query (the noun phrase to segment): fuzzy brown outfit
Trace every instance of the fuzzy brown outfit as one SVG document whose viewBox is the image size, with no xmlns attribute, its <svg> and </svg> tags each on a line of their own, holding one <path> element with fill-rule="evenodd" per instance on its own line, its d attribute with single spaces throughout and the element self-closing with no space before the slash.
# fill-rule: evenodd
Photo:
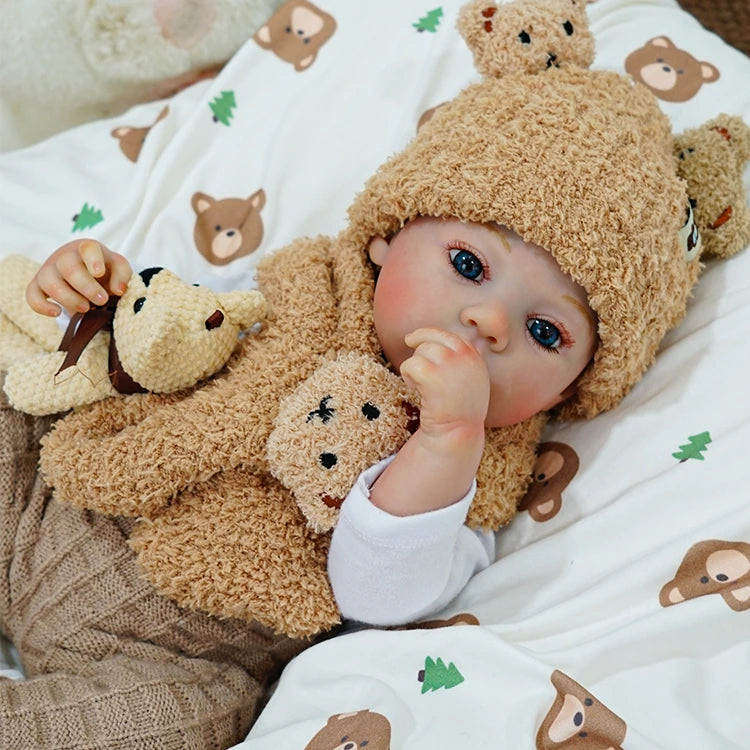
<svg viewBox="0 0 750 750">
<path fill-rule="evenodd" d="M 506 74 L 506 51 L 518 39 L 517 16 L 511 13 L 505 27 L 502 5 L 489 14 L 485 0 L 467 5 L 459 26 L 473 48 L 478 69 L 495 76 L 470 87 L 436 112 L 409 147 L 385 164 L 367 183 L 351 208 L 349 226 L 336 238 L 302 239 L 262 260 L 258 283 L 272 311 L 264 331 L 246 339 L 224 372 L 198 389 L 169 396 L 144 395 L 105 401 L 60 420 L 45 441 L 41 464 L 60 501 L 54 512 L 88 527 L 96 555 L 133 566 L 110 583 L 120 604 L 136 589 L 170 613 L 154 644 L 171 668 L 183 658 L 203 656 L 200 647 L 182 642 L 181 617 L 228 629 L 227 621 L 190 614 L 172 604 L 232 618 L 231 626 L 243 633 L 269 633 L 238 621 L 253 621 L 297 637 L 330 629 L 339 619 L 325 571 L 328 538 L 309 529 L 291 491 L 271 474 L 266 448 L 282 403 L 302 383 L 341 354 L 358 353 L 382 362 L 372 318 L 374 273 L 365 251 L 372 236 L 392 234 L 414 216 L 453 216 L 469 221 L 502 223 L 529 240 L 549 249 L 564 270 L 586 289 L 598 318 L 600 346 L 580 381 L 578 393 L 562 408 L 566 417 L 589 417 L 616 405 L 648 367 L 665 332 L 683 316 L 690 290 L 699 275 L 698 248 L 682 227 L 692 220 L 684 182 L 678 176 L 670 125 L 651 94 L 625 77 L 585 69 L 585 60 L 556 55 L 554 64 L 534 72 Z M 547 417 L 544 413 L 512 427 L 489 430 L 469 522 L 474 527 L 497 528 L 512 518 L 530 479 L 536 448 Z M 102 655 L 116 653 L 125 674 L 131 660 L 138 664 L 149 638 L 132 639 L 131 628 L 142 612 L 88 600 L 85 587 L 73 587 L 49 584 L 49 596 L 69 595 L 71 623 L 102 619 L 92 628 L 108 649 L 79 647 L 80 662 L 50 667 L 73 674 L 95 670 Z M 569 50 L 573 28 L 590 56 L 582 2 L 528 0 L 524 25 Z M 36 543 L 46 520 L 29 520 L 32 556 L 44 570 L 55 559 L 64 574 L 69 533 L 60 521 L 45 544 Z M 163 597 L 141 581 L 126 544 L 136 549 L 140 568 Z M 45 598 L 37 593 L 25 606 L 36 607 Z M 16 641 L 25 660 L 27 644 Z M 48 607 L 44 619 L 57 617 Z"/>
</svg>

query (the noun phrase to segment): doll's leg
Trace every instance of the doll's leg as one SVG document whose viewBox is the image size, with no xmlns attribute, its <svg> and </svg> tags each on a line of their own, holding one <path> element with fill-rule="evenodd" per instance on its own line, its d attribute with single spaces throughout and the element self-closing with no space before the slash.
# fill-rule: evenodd
<svg viewBox="0 0 750 750">
<path fill-rule="evenodd" d="M 242 740 L 261 705 L 266 687 L 302 645 L 253 624 L 207 616 L 200 612 L 183 609 L 156 593 L 137 568 L 134 551 L 127 545 L 133 520 L 109 517 L 60 504 L 46 494 L 35 494 L 18 518 L 11 562 L 7 567 L 10 606 L 6 614 L 7 632 L 18 649 L 28 680 L 19 682 L 0 681 L 0 748 L 27 747 L 54 750 L 61 748 L 175 748 L 189 750 L 227 747 Z"/>
<path fill-rule="evenodd" d="M 0 747 L 51 750 L 62 748 L 84 748 L 88 750 L 120 750 L 170 748 L 185 750 L 227 748 L 243 739 L 259 706 L 262 690 L 256 681 L 240 666 L 183 657 L 163 649 L 153 648 L 150 658 L 138 659 L 121 655 L 90 663 L 77 674 L 51 673 L 23 681 L 0 681 Z"/>
<path fill-rule="evenodd" d="M 10 570 L 16 545 L 16 535 L 19 523 L 29 504 L 42 508 L 50 491 L 41 480 L 38 472 L 39 446 L 40 439 L 48 430 L 55 417 L 34 417 L 17 411 L 10 407 L 2 389 L 3 377 L 0 373 L 0 631 L 7 633 L 7 617 L 11 602 L 10 583 Z"/>
</svg>

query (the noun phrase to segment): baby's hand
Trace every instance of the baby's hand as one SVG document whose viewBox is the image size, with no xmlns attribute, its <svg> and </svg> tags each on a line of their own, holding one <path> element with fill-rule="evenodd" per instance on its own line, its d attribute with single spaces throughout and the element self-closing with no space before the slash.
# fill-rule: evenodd
<svg viewBox="0 0 750 750">
<path fill-rule="evenodd" d="M 450 434 L 483 433 L 488 408 L 490 387 L 488 371 L 482 357 L 475 347 L 459 336 L 436 328 L 420 328 L 405 336 L 405 343 L 415 350 L 412 356 L 403 362 L 400 368 L 401 375 L 408 384 L 419 392 L 421 400 L 420 413 L 420 428 L 426 436 L 441 438 Z"/>
<path fill-rule="evenodd" d="M 61 306 L 70 312 L 86 312 L 91 304 L 104 305 L 110 295 L 122 295 L 133 272 L 125 257 L 110 250 L 94 240 L 84 239 L 67 243 L 56 250 L 42 265 L 28 286 L 26 292 L 27 303 L 38 313 L 51 316 L 58 316 Z"/>
</svg>

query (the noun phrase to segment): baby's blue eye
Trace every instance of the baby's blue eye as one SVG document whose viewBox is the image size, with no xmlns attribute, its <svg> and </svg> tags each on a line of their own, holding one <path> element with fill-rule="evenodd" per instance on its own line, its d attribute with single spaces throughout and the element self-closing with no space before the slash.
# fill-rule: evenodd
<svg viewBox="0 0 750 750">
<path fill-rule="evenodd" d="M 548 321 L 536 318 L 527 321 L 527 328 L 536 342 L 543 347 L 547 349 L 555 349 L 559 348 L 562 342 L 562 337 L 558 328 Z"/>
<path fill-rule="evenodd" d="M 470 251 L 462 249 L 452 249 L 449 253 L 450 260 L 456 271 L 462 276 L 472 281 L 479 281 L 483 278 L 484 272 L 482 262 Z"/>
</svg>

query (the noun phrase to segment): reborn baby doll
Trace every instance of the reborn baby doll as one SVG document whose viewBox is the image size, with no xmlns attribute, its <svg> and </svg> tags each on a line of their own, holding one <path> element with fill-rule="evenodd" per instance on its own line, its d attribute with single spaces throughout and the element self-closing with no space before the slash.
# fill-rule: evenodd
<svg viewBox="0 0 750 750">
<path fill-rule="evenodd" d="M 587 70 L 592 50 L 581 3 L 529 1 L 491 9 L 477 2 L 466 6 L 459 22 L 480 70 L 489 76 L 438 109 L 410 145 L 380 168 L 350 207 L 348 225 L 339 236 L 299 240 L 261 261 L 257 280 L 271 310 L 265 329 L 245 339 L 227 369 L 202 387 L 178 394 L 133 396 L 99 403 L 59 421 L 45 440 L 41 464 L 58 503 L 35 475 L 33 452 L 42 427 L 8 412 L 4 416 L 27 443 L 22 454 L 26 485 L 4 495 L 2 628 L 17 644 L 31 681 L 1 688 L 0 723 L 18 735 L 55 724 L 44 717 L 63 717 L 95 747 L 114 747 L 115 714 L 136 715 L 142 730 L 182 748 L 229 744 L 245 734 L 261 689 L 278 664 L 305 645 L 272 632 L 304 637 L 332 628 L 340 619 L 325 570 L 329 538 L 307 527 L 293 495 L 271 470 L 267 446 L 282 406 L 295 390 L 345 353 L 399 366 L 411 356 L 394 355 L 373 316 L 376 268 L 403 238 L 422 222 L 458 223 L 498 235 L 498 258 L 542 257 L 571 284 L 563 293 L 585 354 L 580 365 L 540 408 L 553 407 L 566 418 L 588 418 L 617 405 L 650 364 L 665 333 L 681 319 L 701 265 L 685 184 L 677 175 L 672 133 L 652 94 L 622 75 Z M 476 471 L 476 496 L 462 499 L 469 527 L 490 530 L 510 521 L 527 486 L 547 412 L 523 414 L 516 423 L 499 421 L 476 439 L 476 407 L 472 407 L 470 452 L 482 452 L 464 463 Z M 455 281 L 481 293 L 503 280 L 475 249 L 449 245 L 438 250 Z M 532 308 L 520 315 L 522 346 L 574 346 L 554 316 Z M 553 60 L 546 53 L 519 73 L 507 62 L 509 53 L 534 56 L 534 40 L 518 42 L 518 8 L 545 42 L 559 45 Z M 491 409 L 494 359 L 503 336 L 494 332 L 495 343 L 468 342 L 472 373 L 487 371 L 482 409 Z M 313 426 L 326 422 L 338 406 L 323 393 L 308 415 Z M 596 315 L 596 351 L 587 363 L 587 308 Z M 424 393 L 418 436 L 437 407 Z M 482 320 L 469 315 L 462 326 L 479 330 Z M 403 341 L 409 350 L 426 342 L 418 336 Z M 457 327 L 448 347 L 464 346 Z M 35 747 L 55 744 L 41 735 Z M 540 349 L 539 357 L 565 356 Z M 419 373 L 408 375 L 420 389 Z"/>
</svg>

